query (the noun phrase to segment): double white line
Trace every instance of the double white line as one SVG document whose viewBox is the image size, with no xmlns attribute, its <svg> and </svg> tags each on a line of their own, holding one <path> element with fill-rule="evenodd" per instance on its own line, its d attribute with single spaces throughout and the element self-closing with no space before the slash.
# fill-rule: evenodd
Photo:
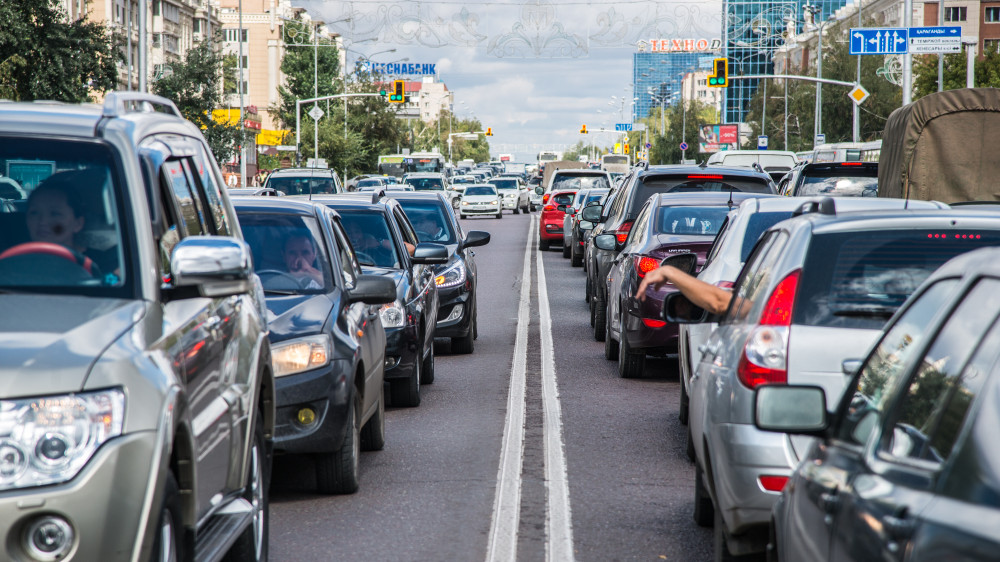
<svg viewBox="0 0 1000 562">
<path fill-rule="evenodd" d="M 531 253 L 538 221 L 532 221 L 529 230 L 522 271 L 517 330 L 495 500 L 486 558 L 487 562 L 507 562 L 516 560 L 521 498 L 521 478 L 523 462 L 528 332 L 530 319 Z M 542 393 L 544 420 L 543 430 L 546 485 L 546 561 L 573 561 L 573 541 L 567 472 L 562 434 L 561 413 L 556 380 L 550 313 L 542 254 L 536 253 L 539 303 Z"/>
</svg>

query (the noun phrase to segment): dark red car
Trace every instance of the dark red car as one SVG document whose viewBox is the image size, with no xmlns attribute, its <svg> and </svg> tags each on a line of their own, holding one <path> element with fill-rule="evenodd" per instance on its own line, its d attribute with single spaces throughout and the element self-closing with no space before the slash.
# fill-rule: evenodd
<svg viewBox="0 0 1000 562">
<path fill-rule="evenodd" d="M 560 190 L 543 194 L 543 208 L 540 214 L 539 233 L 539 250 L 548 250 L 550 244 L 556 243 L 561 245 L 563 241 L 565 209 L 572 204 L 577 190 Z"/>
</svg>

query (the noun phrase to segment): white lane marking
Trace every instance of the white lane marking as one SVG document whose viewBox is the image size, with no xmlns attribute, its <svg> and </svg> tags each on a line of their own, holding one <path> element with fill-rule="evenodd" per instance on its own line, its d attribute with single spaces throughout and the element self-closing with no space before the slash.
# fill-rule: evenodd
<svg viewBox="0 0 1000 562">
<path fill-rule="evenodd" d="M 552 324 L 542 254 L 537 252 L 537 269 L 540 323 L 542 391 L 544 418 L 545 469 L 547 488 L 547 527 L 546 560 L 562 562 L 574 560 L 573 537 L 567 470 L 562 432 L 561 413 L 554 358 L 554 348 L 551 328 Z"/>
<path fill-rule="evenodd" d="M 535 220 L 530 223 L 523 265 L 517 328 L 504 431 L 498 474 L 498 480 L 487 550 L 487 562 L 512 562 L 516 559 L 521 497 L 521 475 L 522 469 L 525 414 L 525 386 L 527 354 L 527 337 L 530 319 L 531 247 L 535 237 Z"/>
</svg>

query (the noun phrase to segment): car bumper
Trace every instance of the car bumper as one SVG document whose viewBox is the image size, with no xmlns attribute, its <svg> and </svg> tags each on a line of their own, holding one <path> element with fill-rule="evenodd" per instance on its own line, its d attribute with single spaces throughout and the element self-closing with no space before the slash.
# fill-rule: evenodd
<svg viewBox="0 0 1000 562">
<path fill-rule="evenodd" d="M 419 343 L 417 339 L 416 327 L 412 326 L 385 329 L 386 339 L 384 380 L 405 378 L 410 377 L 416 367 L 417 360 L 421 360 L 418 351 Z"/>
<path fill-rule="evenodd" d="M 676 324 L 664 323 L 656 317 L 637 316 L 627 312 L 624 316 L 624 325 L 621 329 L 623 338 L 627 338 L 629 346 L 634 349 L 642 349 L 651 355 L 658 355 L 675 354 L 677 349 L 679 330 Z"/>
<path fill-rule="evenodd" d="M 33 560 L 22 548 L 22 538 L 29 526 L 44 516 L 58 516 L 71 525 L 76 540 L 68 557 L 77 560 L 129 560 L 143 539 L 146 529 L 138 527 L 146 515 L 146 525 L 155 525 L 159 511 L 142 513 L 148 495 L 154 488 L 150 482 L 152 461 L 157 444 L 156 432 L 137 432 L 114 439 L 103 445 L 74 479 L 62 484 L 3 492 L 0 496 L 0 528 L 5 529 L 5 539 L 0 550 L 0 560 Z"/>
<path fill-rule="evenodd" d="M 457 287 L 438 290 L 439 297 L 438 320 L 435 326 L 434 337 L 463 337 L 467 335 L 472 325 L 474 299 L 471 284 L 468 280 L 464 284 Z"/>
<path fill-rule="evenodd" d="M 339 449 L 348 429 L 347 419 L 353 374 L 351 361 L 344 359 L 333 361 L 325 367 L 275 379 L 276 391 L 276 414 L 274 448 L 276 452 L 293 453 L 306 453 L 329 452 Z M 314 412 L 314 422 L 305 425 L 299 421 L 298 413 L 307 407 Z"/>
<path fill-rule="evenodd" d="M 495 215 L 501 211 L 500 205 L 494 205 L 485 207 L 475 206 L 465 206 L 463 205 L 458 208 L 460 215 Z"/>
<path fill-rule="evenodd" d="M 509 199 L 505 198 L 502 203 L 503 209 L 507 209 L 511 210 L 519 208 L 519 199 Z"/>
<path fill-rule="evenodd" d="M 542 240 L 562 240 L 563 238 L 564 227 L 562 217 L 548 219 L 548 218 L 543 217 L 540 221 L 539 235 Z"/>
</svg>

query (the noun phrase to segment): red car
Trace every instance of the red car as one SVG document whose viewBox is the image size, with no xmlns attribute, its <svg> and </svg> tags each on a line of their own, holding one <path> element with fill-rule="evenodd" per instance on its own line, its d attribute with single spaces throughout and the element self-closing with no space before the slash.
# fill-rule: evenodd
<svg viewBox="0 0 1000 562">
<path fill-rule="evenodd" d="M 543 194 L 543 208 L 540 214 L 539 237 L 539 250 L 547 250 L 552 243 L 563 244 L 563 239 L 565 210 L 572 204 L 577 190 L 559 190 Z"/>
</svg>

